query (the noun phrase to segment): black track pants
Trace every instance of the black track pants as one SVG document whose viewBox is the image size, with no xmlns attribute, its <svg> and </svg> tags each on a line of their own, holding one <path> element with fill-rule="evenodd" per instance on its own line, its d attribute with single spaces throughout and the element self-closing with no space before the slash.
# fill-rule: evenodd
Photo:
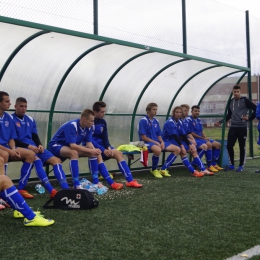
<svg viewBox="0 0 260 260">
<path fill-rule="evenodd" d="M 239 166 L 244 166 L 246 158 L 246 143 L 247 131 L 247 127 L 230 127 L 228 134 L 227 143 L 227 149 L 229 154 L 229 158 L 230 164 L 234 165 L 234 150 L 233 148 L 238 138 L 240 153 L 240 159 Z"/>
</svg>

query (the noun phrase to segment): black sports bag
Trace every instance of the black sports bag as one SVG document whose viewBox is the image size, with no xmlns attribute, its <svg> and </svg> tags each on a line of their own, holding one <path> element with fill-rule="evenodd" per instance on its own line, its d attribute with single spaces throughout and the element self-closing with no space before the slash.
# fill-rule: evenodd
<svg viewBox="0 0 260 260">
<path fill-rule="evenodd" d="M 72 209 L 85 210 L 93 208 L 98 206 L 99 203 L 89 191 L 81 189 L 63 189 L 65 190 L 60 190 L 55 196 L 55 197 L 47 201 L 43 206 L 43 208 L 50 209 L 59 209 L 68 210 Z M 53 200 L 53 205 L 48 205 L 52 202 Z"/>
</svg>

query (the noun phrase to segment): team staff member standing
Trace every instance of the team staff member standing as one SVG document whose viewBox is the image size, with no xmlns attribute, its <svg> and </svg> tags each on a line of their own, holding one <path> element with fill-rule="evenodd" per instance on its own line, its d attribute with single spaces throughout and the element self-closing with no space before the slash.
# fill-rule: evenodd
<svg viewBox="0 0 260 260">
<path fill-rule="evenodd" d="M 247 98 L 241 95 L 241 90 L 239 85 L 235 85 L 233 88 L 233 94 L 234 98 L 231 99 L 229 103 L 227 116 L 226 117 L 226 123 L 229 119 L 231 124 L 228 132 L 227 143 L 227 148 L 229 155 L 230 164 L 229 169 L 234 170 L 235 169 L 234 162 L 234 146 L 238 138 L 240 153 L 240 159 L 239 166 L 235 171 L 239 172 L 243 171 L 246 158 L 246 149 L 247 127 L 247 121 L 251 121 L 255 118 L 256 114 L 256 105 Z M 252 114 L 249 118 L 247 115 L 249 108 L 254 112 Z M 223 119 L 215 123 L 216 126 L 219 126 L 223 121 Z"/>
</svg>

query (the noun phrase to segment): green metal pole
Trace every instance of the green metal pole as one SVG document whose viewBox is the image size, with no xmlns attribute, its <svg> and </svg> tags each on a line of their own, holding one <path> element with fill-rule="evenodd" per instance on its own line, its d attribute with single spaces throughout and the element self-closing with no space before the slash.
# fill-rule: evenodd
<svg viewBox="0 0 260 260">
<path fill-rule="evenodd" d="M 182 24 L 183 40 L 183 53 L 187 54 L 187 37 L 186 22 L 186 1 L 184 0 L 182 0 Z"/>
<path fill-rule="evenodd" d="M 98 0 L 93 0 L 93 18 L 94 30 L 94 34 L 97 35 L 98 35 Z"/>
<path fill-rule="evenodd" d="M 251 63 L 250 44 L 250 35 L 249 16 L 249 11 L 246 11 L 246 36 L 247 54 L 247 66 L 250 70 L 249 72 L 248 70 L 248 97 L 251 101 L 252 99 L 252 94 L 251 77 Z M 253 125 L 251 120 L 249 123 L 249 147 L 250 157 L 253 157 L 254 153 L 253 148 Z M 249 110 L 249 116 L 252 114 L 251 110 Z"/>
</svg>

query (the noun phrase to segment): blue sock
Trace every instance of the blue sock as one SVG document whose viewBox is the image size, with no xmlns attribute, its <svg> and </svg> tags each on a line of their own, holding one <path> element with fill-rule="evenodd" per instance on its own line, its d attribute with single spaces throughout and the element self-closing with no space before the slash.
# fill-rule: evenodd
<svg viewBox="0 0 260 260">
<path fill-rule="evenodd" d="M 199 157 L 195 157 L 193 161 L 202 171 L 206 170 L 205 166 L 204 165 Z"/>
<path fill-rule="evenodd" d="M 177 157 L 175 154 L 171 153 L 167 158 L 164 164 L 161 169 L 162 170 L 168 169 L 175 160 Z"/>
<path fill-rule="evenodd" d="M 207 150 L 206 153 L 206 157 L 207 165 L 209 168 L 212 164 L 212 150 Z"/>
<path fill-rule="evenodd" d="M 73 159 L 71 160 L 70 161 L 70 169 L 73 181 L 74 187 L 75 188 L 80 185 L 79 178 L 79 168 L 78 161 L 77 159 Z"/>
<path fill-rule="evenodd" d="M 103 162 L 99 164 L 98 165 L 98 169 L 101 174 L 105 180 L 106 180 L 109 185 L 113 184 L 114 182 L 111 178 L 109 173 L 108 172 L 108 171 L 104 163 Z"/>
<path fill-rule="evenodd" d="M 212 165 L 213 165 L 213 166 L 217 164 L 216 162 L 218 161 L 220 154 L 220 149 L 213 149 L 212 154 L 213 152 L 213 159 L 214 161 Z"/>
<path fill-rule="evenodd" d="M 36 174 L 44 186 L 48 191 L 50 194 L 51 192 L 54 188 L 53 187 L 50 183 L 45 171 L 44 172 L 42 161 L 40 159 L 36 159 L 34 162 L 34 163 Z"/>
<path fill-rule="evenodd" d="M 98 176 L 99 169 L 98 166 L 98 162 L 96 157 L 91 157 L 88 159 L 89 167 L 92 177 L 92 181 L 94 184 L 98 184 L 99 183 Z"/>
<path fill-rule="evenodd" d="M 54 174 L 56 178 L 59 182 L 62 189 L 66 189 L 70 188 L 67 182 L 65 173 L 64 172 L 61 164 L 57 164 L 53 166 L 53 168 Z"/>
<path fill-rule="evenodd" d="M 199 156 L 200 160 L 206 152 L 206 151 L 202 149 L 198 149 L 197 152 Z"/>
<path fill-rule="evenodd" d="M 182 158 L 182 161 L 186 168 L 193 174 L 195 170 L 194 169 L 191 165 L 187 157 L 186 156 Z"/>
<path fill-rule="evenodd" d="M 125 161 L 124 159 L 123 161 L 119 162 L 118 165 L 119 168 L 122 173 L 127 181 L 127 182 L 131 182 L 133 179 L 131 172 L 128 166 Z"/>
<path fill-rule="evenodd" d="M 7 175 L 7 173 L 8 163 L 4 164 L 5 175 Z"/>
<path fill-rule="evenodd" d="M 156 170 L 159 162 L 159 157 L 154 155 L 152 157 L 152 170 Z"/>
<path fill-rule="evenodd" d="M 28 205 L 25 201 L 24 199 L 19 193 L 15 187 L 16 186 L 12 186 L 0 193 L 0 197 L 4 200 L 15 210 L 17 210 L 23 214 L 26 219 L 31 220 L 35 217 L 35 214 Z"/>
<path fill-rule="evenodd" d="M 21 174 L 18 185 L 18 190 L 23 190 L 25 187 L 28 181 L 30 174 L 31 174 L 31 170 L 33 166 L 33 164 L 26 162 L 24 162 L 21 169 Z"/>
</svg>

